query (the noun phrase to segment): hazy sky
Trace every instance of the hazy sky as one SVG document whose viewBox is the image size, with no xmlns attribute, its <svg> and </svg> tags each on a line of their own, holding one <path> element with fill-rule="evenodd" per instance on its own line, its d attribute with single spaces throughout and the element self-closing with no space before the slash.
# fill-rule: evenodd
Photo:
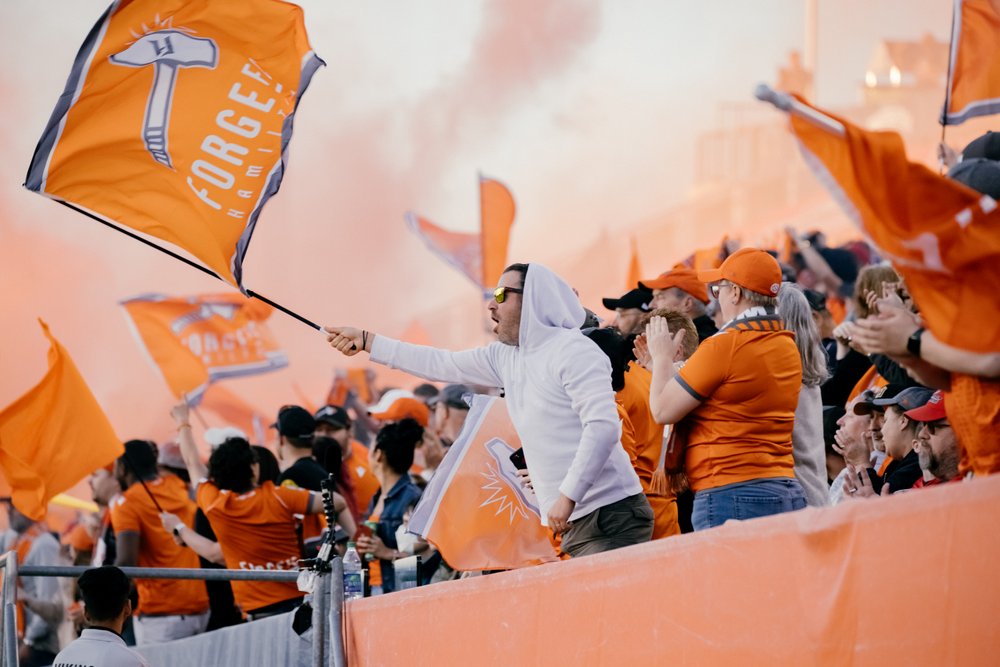
<svg viewBox="0 0 1000 667">
<path fill-rule="evenodd" d="M 440 262 L 404 229 L 402 213 L 411 208 L 446 227 L 472 231 L 478 223 L 477 171 L 509 184 L 519 207 L 510 256 L 519 260 L 553 261 L 590 242 L 603 231 L 624 229 L 678 204 L 689 189 L 696 135 L 718 125 L 720 103 L 747 101 L 757 81 L 772 81 L 790 51 L 802 47 L 804 4 L 796 0 L 619 1 L 551 0 L 314 2 L 302 2 L 313 48 L 329 65 L 317 73 L 299 108 L 284 186 L 263 212 L 245 265 L 246 285 L 323 322 L 354 322 L 395 335 L 430 306 L 475 294 L 463 277 Z M 4 0 L 0 4 L 2 121 L 0 128 L 0 298 L 5 324 L 0 356 L 0 402 L 7 403 L 41 377 L 45 346 L 33 318 L 44 316 L 74 356 L 121 431 L 160 419 L 170 397 L 129 336 L 117 300 L 143 292 L 187 293 L 226 290 L 223 285 L 20 188 L 32 152 L 84 37 L 107 3 L 93 0 Z M 943 0 L 821 0 L 817 96 L 821 105 L 855 104 L 869 57 L 879 38 L 918 39 L 925 31 L 946 39 L 952 4 Z M 276 316 L 273 328 L 292 358 L 292 370 L 237 384 L 263 401 L 278 402 L 294 378 L 314 394 L 324 389 L 335 359 L 320 338 L 301 325 Z"/>
</svg>

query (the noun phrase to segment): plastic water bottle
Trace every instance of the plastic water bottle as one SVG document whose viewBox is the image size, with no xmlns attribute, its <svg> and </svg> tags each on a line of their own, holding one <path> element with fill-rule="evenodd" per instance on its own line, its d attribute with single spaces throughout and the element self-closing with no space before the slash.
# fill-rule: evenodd
<svg viewBox="0 0 1000 667">
<path fill-rule="evenodd" d="M 356 550 L 356 546 L 354 542 L 348 542 L 347 550 L 343 558 L 343 573 L 344 599 L 347 600 L 359 599 L 363 597 L 364 593 L 363 571 L 360 557 Z"/>
</svg>

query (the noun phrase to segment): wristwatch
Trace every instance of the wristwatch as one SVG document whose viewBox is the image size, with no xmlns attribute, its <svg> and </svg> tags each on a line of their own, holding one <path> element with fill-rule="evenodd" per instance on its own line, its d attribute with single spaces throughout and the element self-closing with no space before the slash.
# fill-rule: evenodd
<svg viewBox="0 0 1000 667">
<path fill-rule="evenodd" d="M 907 341 L 906 348 L 909 353 L 916 358 L 920 358 L 921 348 L 921 338 L 925 330 L 925 329 L 921 327 L 912 334 Z"/>
</svg>

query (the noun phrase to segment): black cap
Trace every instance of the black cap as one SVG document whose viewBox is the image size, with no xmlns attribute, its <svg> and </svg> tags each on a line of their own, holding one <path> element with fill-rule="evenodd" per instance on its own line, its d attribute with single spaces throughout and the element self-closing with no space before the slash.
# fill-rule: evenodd
<svg viewBox="0 0 1000 667">
<path fill-rule="evenodd" d="M 463 398 L 465 395 L 473 393 L 469 387 L 463 384 L 451 384 L 446 386 L 433 398 L 429 402 L 429 406 L 433 407 L 438 403 L 444 403 L 447 407 L 465 410 L 469 410 L 470 406 Z"/>
<path fill-rule="evenodd" d="M 802 289 L 803 293 L 807 300 L 812 311 L 817 312 L 828 312 L 826 297 L 821 293 L 815 290 L 809 289 Z"/>
<path fill-rule="evenodd" d="M 294 405 L 283 406 L 279 411 L 277 421 L 270 426 L 276 428 L 281 436 L 293 438 L 304 438 L 311 437 L 315 430 L 315 421 L 310 413 L 302 407 Z"/>
<path fill-rule="evenodd" d="M 995 161 L 1000 160 L 1000 134 L 988 130 L 987 132 L 969 143 L 961 152 L 962 161 L 979 158 L 991 160 Z"/>
<path fill-rule="evenodd" d="M 1000 200 L 1000 163 L 992 160 L 981 158 L 965 159 L 951 168 L 948 173 L 948 177 L 996 200 Z"/>
<path fill-rule="evenodd" d="M 652 300 L 652 292 L 647 290 L 639 289 L 633 289 L 618 299 L 606 298 L 602 300 L 604 307 L 610 310 L 623 309 L 639 309 L 645 312 L 650 310 L 649 302 Z"/>
<path fill-rule="evenodd" d="M 930 399 L 934 392 L 933 390 L 923 387 L 912 386 L 904 389 L 891 397 L 876 397 L 873 402 L 875 406 L 881 407 L 892 406 L 897 406 L 904 411 L 913 410 L 926 404 Z"/>
<path fill-rule="evenodd" d="M 882 400 L 891 399 L 907 388 L 903 385 L 893 384 L 889 384 L 875 391 L 866 390 L 862 395 L 862 398 L 854 405 L 853 410 L 856 415 L 869 415 L 874 411 L 883 412 L 885 403 L 878 403 L 877 401 Z"/>
<path fill-rule="evenodd" d="M 352 422 L 348 412 L 342 407 L 331 405 L 326 405 L 315 413 L 314 418 L 315 422 L 323 422 L 337 428 L 349 428 Z"/>
</svg>

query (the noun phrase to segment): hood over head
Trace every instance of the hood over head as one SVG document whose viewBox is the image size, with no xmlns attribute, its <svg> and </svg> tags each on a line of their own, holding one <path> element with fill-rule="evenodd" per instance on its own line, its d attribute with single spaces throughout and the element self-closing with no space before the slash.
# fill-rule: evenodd
<svg viewBox="0 0 1000 667">
<path fill-rule="evenodd" d="M 586 312 L 577 295 L 565 281 L 547 267 L 537 263 L 530 263 L 528 269 L 522 297 L 521 319 L 519 333 L 519 346 L 526 351 L 543 345 L 553 335 L 565 330 L 579 330 L 585 320 Z"/>
</svg>

